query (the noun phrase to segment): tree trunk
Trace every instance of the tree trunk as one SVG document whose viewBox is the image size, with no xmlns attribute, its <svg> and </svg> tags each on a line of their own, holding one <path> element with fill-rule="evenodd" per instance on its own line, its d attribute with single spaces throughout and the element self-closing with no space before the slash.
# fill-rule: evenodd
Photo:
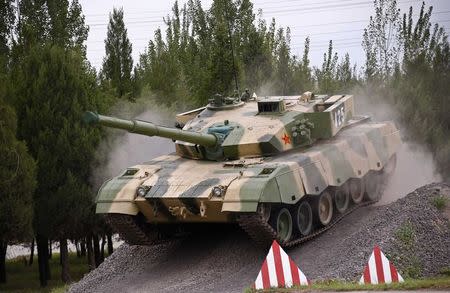
<svg viewBox="0 0 450 293">
<path fill-rule="evenodd" d="M 100 252 L 99 239 L 98 235 L 94 233 L 93 236 L 93 246 L 94 250 L 95 264 L 97 268 L 101 263 L 101 257 Z"/>
<path fill-rule="evenodd" d="M 112 233 L 107 233 L 108 247 L 108 253 L 110 256 L 113 252 L 113 248 Z"/>
<path fill-rule="evenodd" d="M 66 284 L 71 282 L 71 279 L 69 269 L 68 249 L 67 240 L 65 239 L 60 239 L 60 256 L 62 268 L 61 269 L 61 280 Z"/>
<path fill-rule="evenodd" d="M 83 238 L 80 242 L 80 252 L 82 257 L 86 256 L 86 240 L 84 239 Z"/>
<path fill-rule="evenodd" d="M 52 241 L 50 240 L 48 240 L 47 247 L 47 261 L 46 259 L 45 264 L 46 274 L 47 280 L 51 280 L 51 274 L 50 270 L 49 261 L 52 257 Z"/>
<path fill-rule="evenodd" d="M 28 264 L 30 267 L 33 263 L 34 259 L 34 254 L 35 242 L 35 238 L 33 238 L 32 241 L 30 249 L 31 250 L 30 255 L 30 256 Z"/>
<path fill-rule="evenodd" d="M 46 263 L 48 263 L 48 242 L 47 238 L 42 236 L 38 234 L 37 236 L 36 234 L 36 240 L 38 255 L 38 256 L 39 278 L 41 287 L 46 287 L 48 278 L 47 275 L 47 268 Z"/>
<path fill-rule="evenodd" d="M 5 261 L 6 263 L 6 258 L 7 242 L 1 239 L 0 240 L 0 283 L 6 283 L 6 266 Z"/>
<path fill-rule="evenodd" d="M 102 235 L 101 248 L 101 262 L 103 262 L 105 257 L 105 253 L 104 255 L 105 249 L 106 239 L 105 235 Z"/>
<path fill-rule="evenodd" d="M 89 269 L 91 271 L 95 269 L 95 261 L 93 253 L 92 240 L 92 236 L 90 235 L 86 237 L 86 239 L 87 257 Z"/>
<path fill-rule="evenodd" d="M 51 259 L 52 257 L 52 243 L 51 239 L 48 243 L 48 259 Z"/>
<path fill-rule="evenodd" d="M 76 254 L 79 259 L 81 257 L 80 244 L 78 240 L 75 240 L 74 243 L 76 250 Z"/>
</svg>

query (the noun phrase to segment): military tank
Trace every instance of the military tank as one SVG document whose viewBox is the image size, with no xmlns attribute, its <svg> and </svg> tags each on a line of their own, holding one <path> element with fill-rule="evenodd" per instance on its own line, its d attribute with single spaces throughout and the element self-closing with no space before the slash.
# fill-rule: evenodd
<svg viewBox="0 0 450 293">
<path fill-rule="evenodd" d="M 238 223 L 255 241 L 266 244 L 275 239 L 283 246 L 295 245 L 327 229 L 348 213 L 362 205 L 370 204 L 379 200 L 384 182 L 395 168 L 396 152 L 401 143 L 399 132 L 393 122 L 374 122 L 367 116 L 359 116 L 354 114 L 354 99 L 352 95 L 317 95 L 308 92 L 297 96 L 281 96 L 230 98 L 217 95 L 209 101 L 208 106 L 176 115 L 176 128 L 163 127 L 142 120 L 127 120 L 86 112 L 85 120 L 90 123 L 121 129 L 137 134 L 169 138 L 174 141 L 176 152 L 158 157 L 128 168 L 101 186 L 96 201 L 96 213 L 103 214 L 117 231 L 129 244 L 146 245 L 157 244 L 177 236 L 182 228 L 194 223 Z"/>
</svg>

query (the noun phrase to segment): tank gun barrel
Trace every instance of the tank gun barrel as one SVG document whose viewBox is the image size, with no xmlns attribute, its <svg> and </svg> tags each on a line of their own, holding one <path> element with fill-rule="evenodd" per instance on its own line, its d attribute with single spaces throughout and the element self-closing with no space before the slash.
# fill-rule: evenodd
<svg viewBox="0 0 450 293">
<path fill-rule="evenodd" d="M 150 136 L 158 136 L 192 143 L 208 147 L 213 147 L 218 144 L 218 140 L 216 136 L 212 134 L 209 134 L 194 132 L 156 125 L 150 122 L 135 120 L 134 119 L 130 120 L 123 119 L 102 115 L 92 112 L 85 112 L 83 119 L 89 124 L 99 124 L 108 127 L 126 130 L 131 133 L 133 133 Z"/>
</svg>

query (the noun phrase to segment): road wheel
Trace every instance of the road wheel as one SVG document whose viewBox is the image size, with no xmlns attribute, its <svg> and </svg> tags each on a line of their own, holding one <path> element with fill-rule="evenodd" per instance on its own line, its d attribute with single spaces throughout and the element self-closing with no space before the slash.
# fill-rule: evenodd
<svg viewBox="0 0 450 293">
<path fill-rule="evenodd" d="M 281 241 L 287 241 L 291 238 L 293 229 L 293 222 L 292 217 L 290 211 L 286 208 L 282 208 L 272 215 L 271 225 L 275 230 L 278 236 Z"/>
<path fill-rule="evenodd" d="M 365 191 L 366 199 L 370 201 L 377 201 L 381 198 L 382 192 L 382 177 L 380 173 L 375 171 L 371 171 L 367 174 L 366 174 L 364 179 Z"/>
<path fill-rule="evenodd" d="M 311 206 L 307 200 L 303 200 L 298 206 L 296 210 L 296 220 L 297 228 L 301 235 L 305 236 L 310 234 L 312 230 L 313 224 L 313 215 Z"/>
<path fill-rule="evenodd" d="M 349 180 L 348 185 L 348 189 L 353 202 L 353 203 L 358 204 L 363 201 L 364 195 L 364 184 L 363 180 L 355 178 L 353 178 Z"/>
<path fill-rule="evenodd" d="M 314 211 L 315 217 L 320 225 L 324 226 L 328 225 L 331 221 L 333 214 L 333 202 L 331 194 L 327 191 L 323 191 L 318 197 L 315 204 Z"/>
<path fill-rule="evenodd" d="M 334 195 L 335 205 L 336 203 L 336 208 L 340 214 L 344 213 L 348 208 L 350 202 L 350 198 L 347 185 L 345 183 L 343 186 L 336 188 Z"/>
</svg>

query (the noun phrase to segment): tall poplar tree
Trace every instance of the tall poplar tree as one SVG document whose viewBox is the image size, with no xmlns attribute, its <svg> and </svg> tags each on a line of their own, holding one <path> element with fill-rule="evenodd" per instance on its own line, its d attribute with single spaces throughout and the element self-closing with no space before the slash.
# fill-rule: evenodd
<svg viewBox="0 0 450 293">
<path fill-rule="evenodd" d="M 107 35 L 105 43 L 106 56 L 104 58 L 102 68 L 102 75 L 116 90 L 118 97 L 125 97 L 129 99 L 133 99 L 132 93 L 133 93 L 132 71 L 133 67 L 132 50 L 132 46 L 128 38 L 126 29 L 123 18 L 124 14 L 122 8 L 118 9 L 114 8 L 112 14 L 110 14 Z"/>
</svg>

